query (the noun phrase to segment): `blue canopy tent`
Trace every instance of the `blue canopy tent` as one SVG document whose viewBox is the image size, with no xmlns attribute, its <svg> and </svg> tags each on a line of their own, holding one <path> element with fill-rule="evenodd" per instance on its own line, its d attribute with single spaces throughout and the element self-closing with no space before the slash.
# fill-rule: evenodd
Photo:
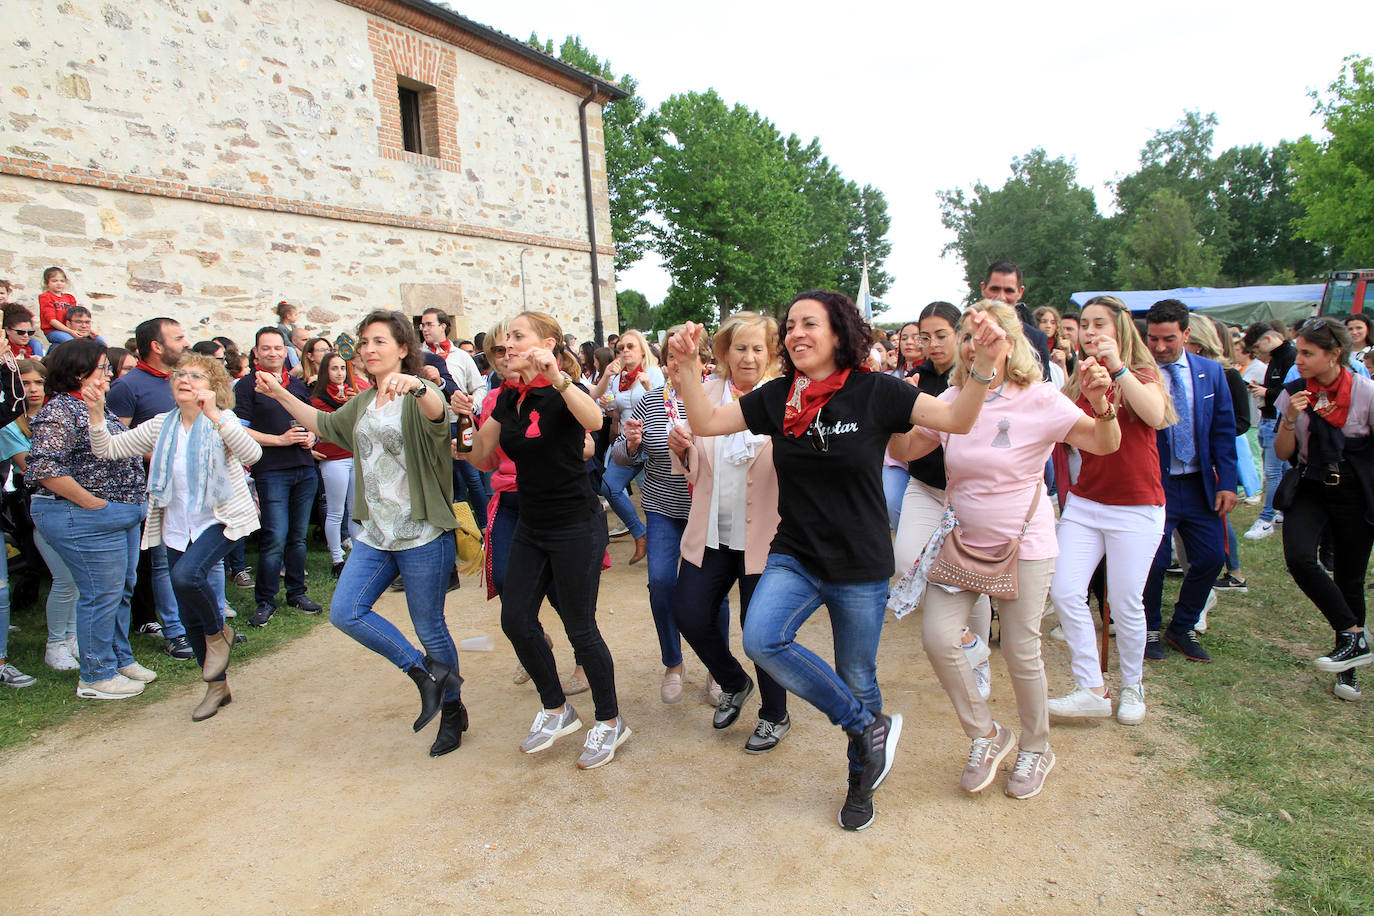
<svg viewBox="0 0 1374 916">
<path fill-rule="evenodd" d="M 1075 292 L 1070 299 L 1079 309 L 1094 296 L 1109 295 L 1120 298 L 1133 313 L 1143 313 L 1161 299 L 1177 299 L 1185 303 L 1189 308 L 1233 325 L 1246 325 L 1256 321 L 1279 319 L 1287 323 L 1313 314 L 1321 301 L 1324 290 L 1323 283 L 1281 286 L 1255 286 L 1232 288 L 1191 287 L 1166 290 L 1103 291 Z"/>
</svg>

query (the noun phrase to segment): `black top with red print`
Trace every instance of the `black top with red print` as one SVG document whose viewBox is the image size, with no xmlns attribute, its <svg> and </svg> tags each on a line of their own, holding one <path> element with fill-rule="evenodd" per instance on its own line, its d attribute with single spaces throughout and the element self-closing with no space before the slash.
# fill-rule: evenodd
<svg viewBox="0 0 1374 916">
<path fill-rule="evenodd" d="M 740 406 L 751 433 L 771 436 L 779 489 L 779 525 L 770 552 L 793 556 L 822 581 L 857 582 L 888 578 L 893 574 L 894 562 L 880 469 L 890 435 L 911 430 L 910 417 L 919 392 L 909 384 L 885 374 L 854 371 L 819 412 L 816 424 L 823 434 L 825 452 L 811 430 L 794 439 L 783 432 L 784 409 L 792 381 L 786 377 L 772 380 L 740 398 Z"/>
<path fill-rule="evenodd" d="M 520 523 L 532 529 L 550 530 L 585 521 L 601 511 L 599 502 L 592 489 L 583 457 L 585 429 L 568 408 L 561 394 L 549 386 L 529 389 L 522 403 L 514 389 L 501 390 L 489 417 L 501 425 L 499 444 L 515 465 L 517 486 L 521 504 Z"/>
</svg>

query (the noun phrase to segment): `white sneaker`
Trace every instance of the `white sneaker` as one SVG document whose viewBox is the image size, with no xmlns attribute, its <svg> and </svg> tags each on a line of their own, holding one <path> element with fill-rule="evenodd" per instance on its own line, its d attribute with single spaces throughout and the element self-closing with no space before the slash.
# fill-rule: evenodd
<svg viewBox="0 0 1374 916">
<path fill-rule="evenodd" d="M 66 641 L 47 643 L 44 660 L 47 666 L 56 671 L 79 670 L 79 664 Z"/>
<path fill-rule="evenodd" d="M 78 698 L 91 699 L 116 700 L 136 696 L 142 693 L 144 688 L 143 684 L 122 675 L 117 674 L 112 678 L 98 682 L 90 683 L 78 680 L 76 694 Z"/>
<path fill-rule="evenodd" d="M 1057 625 L 1053 628 L 1052 628 L 1048 635 L 1051 639 L 1063 642 L 1067 642 L 1067 638 L 1062 628 L 1062 625 Z"/>
<path fill-rule="evenodd" d="M 965 644 L 961 643 L 961 647 L 965 654 L 970 667 L 976 668 L 990 660 L 990 649 L 986 641 L 974 634 L 973 642 Z M 964 633 L 970 632 L 965 627 Z"/>
<path fill-rule="evenodd" d="M 985 700 L 989 698 L 991 691 L 991 678 L 990 663 L 985 660 L 983 663 L 974 667 L 973 672 L 978 692 L 981 698 Z"/>
<path fill-rule="evenodd" d="M 131 663 L 118 669 L 118 673 L 131 680 L 146 684 L 156 681 L 158 677 L 157 673 L 136 662 Z"/>
<path fill-rule="evenodd" d="M 1281 526 L 1284 521 L 1284 513 L 1281 511 L 1276 511 L 1275 516 L 1273 523 L 1276 526 Z"/>
<path fill-rule="evenodd" d="M 34 685 L 37 679 L 22 672 L 9 662 L 0 665 L 0 684 L 14 688 L 24 688 Z"/>
<path fill-rule="evenodd" d="M 1209 611 L 1215 608 L 1218 601 L 1215 589 L 1209 591 L 1208 596 L 1201 611 L 1197 622 L 1193 629 L 1198 633 L 1205 633 L 1209 624 L 1207 620 Z"/>
<path fill-rule="evenodd" d="M 1246 497 L 1244 504 L 1248 506 L 1257 506 L 1264 500 L 1264 493 L 1255 493 L 1257 494 L 1252 494 Z"/>
<path fill-rule="evenodd" d="M 609 530 L 608 535 L 609 537 L 614 538 L 622 536 L 629 533 L 628 527 L 623 524 L 619 524 Z"/>
<path fill-rule="evenodd" d="M 1103 718 L 1111 716 L 1111 701 L 1109 696 L 1098 696 L 1087 688 L 1079 686 L 1063 697 L 1049 699 L 1047 704 L 1049 715 L 1061 718 Z"/>
<path fill-rule="evenodd" d="M 1261 519 L 1257 519 L 1250 528 L 1243 535 L 1246 539 L 1259 540 L 1269 537 L 1274 533 L 1276 521 L 1268 521 Z"/>
<path fill-rule="evenodd" d="M 577 766 L 582 769 L 596 768 L 610 762 L 614 757 L 616 749 L 633 734 L 626 724 L 623 716 L 618 716 L 616 725 L 598 721 L 588 732 L 583 751 L 577 761 Z"/>
<path fill-rule="evenodd" d="M 235 609 L 229 606 L 226 606 L 221 609 L 222 616 L 226 619 L 232 619 L 237 617 L 237 613 Z"/>
<path fill-rule="evenodd" d="M 1143 722 L 1146 716 L 1146 707 L 1143 697 L 1143 684 L 1125 685 L 1121 688 L 1117 711 L 1117 719 L 1120 724 L 1131 726 L 1137 725 Z"/>
<path fill-rule="evenodd" d="M 532 724 L 530 732 L 520 748 L 523 753 L 533 754 L 547 749 L 560 737 L 580 730 L 582 723 L 571 704 L 566 704 L 562 713 L 551 713 L 541 709 Z"/>
</svg>

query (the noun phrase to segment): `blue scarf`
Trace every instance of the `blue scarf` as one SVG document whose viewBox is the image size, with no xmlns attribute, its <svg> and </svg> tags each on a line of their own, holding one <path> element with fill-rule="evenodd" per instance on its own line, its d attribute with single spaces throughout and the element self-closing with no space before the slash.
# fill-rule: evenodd
<svg viewBox="0 0 1374 916">
<path fill-rule="evenodd" d="M 173 494 L 172 481 L 178 441 L 177 430 L 181 423 L 180 410 L 174 409 L 167 415 L 151 458 L 147 483 L 151 506 L 165 509 L 177 495 L 186 500 L 189 510 L 194 514 L 228 501 L 232 497 L 231 480 L 226 454 L 226 447 L 213 425 L 204 414 L 198 415 L 186 436 L 188 493 Z M 233 423 L 239 422 L 231 411 L 222 411 L 222 421 Z"/>
</svg>

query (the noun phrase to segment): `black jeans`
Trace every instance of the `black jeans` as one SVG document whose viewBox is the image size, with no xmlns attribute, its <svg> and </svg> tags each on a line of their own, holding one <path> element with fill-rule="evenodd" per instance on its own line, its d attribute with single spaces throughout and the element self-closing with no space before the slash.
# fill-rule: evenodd
<svg viewBox="0 0 1374 916">
<path fill-rule="evenodd" d="M 1361 489 L 1350 467 L 1343 463 L 1341 483 L 1331 488 L 1318 481 L 1305 479 L 1300 482 L 1294 503 L 1284 515 L 1282 530 L 1284 554 L 1287 568 L 1300 589 L 1327 618 L 1334 630 L 1341 631 L 1365 624 L 1366 614 L 1364 577 L 1374 541 L 1374 527 L 1365 522 L 1365 500 Z M 1318 551 L 1323 535 L 1329 527 L 1333 548 L 1332 575 L 1328 575 L 1318 563 Z"/>
<path fill-rule="evenodd" d="M 696 653 L 718 684 L 728 693 L 744 689 L 747 675 L 729 647 L 726 627 L 721 619 L 724 602 L 731 586 L 738 580 L 740 591 L 740 614 L 742 626 L 760 574 L 745 574 L 744 552 L 727 549 L 718 550 L 707 547 L 700 567 L 683 559 L 680 566 L 672 608 L 680 633 Z M 787 691 L 761 667 L 756 666 L 756 676 L 762 702 L 760 718 L 776 723 L 781 722 L 787 717 Z"/>
<path fill-rule="evenodd" d="M 224 524 L 216 524 L 207 529 L 187 545 L 184 552 L 167 547 L 171 582 L 182 622 L 198 663 L 203 667 L 205 659 L 206 637 L 221 632 L 224 625 L 217 597 L 207 578 L 210 569 L 228 554 L 234 543 L 224 539 Z"/>
<path fill-rule="evenodd" d="M 557 709 L 566 702 L 552 650 L 545 641 L 538 617 L 541 605 L 552 584 L 560 600 L 556 608 L 579 663 L 583 666 L 595 706 L 595 718 L 603 722 L 618 717 L 613 660 L 595 620 L 602 561 L 608 541 L 604 512 L 599 509 L 585 520 L 556 530 L 532 530 L 523 518 L 517 523 L 510 548 L 502 598 L 501 625 L 519 660 L 538 690 L 544 709 Z M 537 507 L 524 507 L 537 512 Z"/>
</svg>

